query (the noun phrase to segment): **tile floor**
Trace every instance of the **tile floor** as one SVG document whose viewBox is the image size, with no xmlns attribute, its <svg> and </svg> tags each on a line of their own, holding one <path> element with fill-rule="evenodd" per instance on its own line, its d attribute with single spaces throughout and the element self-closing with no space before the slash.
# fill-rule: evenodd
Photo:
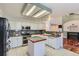
<svg viewBox="0 0 79 59">
<path fill-rule="evenodd" d="M 74 52 L 64 49 L 58 49 L 58 50 L 51 48 L 47 46 L 46 47 L 46 55 L 49 56 L 79 56 L 79 54 L 74 53 Z M 7 56 L 28 56 L 27 52 L 28 50 L 28 46 L 22 46 L 24 47 L 20 47 L 12 49 L 11 49 L 7 52 Z"/>
</svg>

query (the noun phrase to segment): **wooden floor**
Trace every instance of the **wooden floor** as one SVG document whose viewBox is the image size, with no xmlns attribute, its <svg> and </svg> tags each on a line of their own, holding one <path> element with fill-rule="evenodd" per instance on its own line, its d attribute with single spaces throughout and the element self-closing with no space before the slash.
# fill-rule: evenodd
<svg viewBox="0 0 79 59">
<path fill-rule="evenodd" d="M 79 54 L 79 41 L 75 39 L 64 39 L 64 48 L 65 48 L 69 50 Z"/>
<path fill-rule="evenodd" d="M 77 54 L 73 52 L 63 48 L 61 49 L 54 49 L 47 46 L 46 47 L 45 52 L 46 50 L 45 55 L 48 56 L 79 56 L 79 54 Z M 11 49 L 7 52 L 7 56 L 29 56 L 28 53 L 28 46 L 22 46 L 24 47 L 20 47 L 12 49 Z"/>
</svg>

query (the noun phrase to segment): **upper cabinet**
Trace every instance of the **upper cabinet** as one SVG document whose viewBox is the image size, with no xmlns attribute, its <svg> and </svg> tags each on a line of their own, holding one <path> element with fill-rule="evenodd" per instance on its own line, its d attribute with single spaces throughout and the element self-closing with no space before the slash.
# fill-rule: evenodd
<svg viewBox="0 0 79 59">
<path fill-rule="evenodd" d="M 16 28 L 15 22 L 9 22 L 10 24 L 10 28 L 11 30 L 15 30 Z"/>
<path fill-rule="evenodd" d="M 41 23 L 31 23 L 31 25 L 30 25 L 32 30 L 43 30 L 45 28 L 43 26 L 45 25 Z"/>
<path fill-rule="evenodd" d="M 50 21 L 51 24 L 55 24 L 62 25 L 62 17 L 54 17 L 56 18 L 52 17 L 52 19 Z"/>
<path fill-rule="evenodd" d="M 26 27 L 29 26 L 30 26 L 31 30 L 43 30 L 45 28 L 43 26 L 45 25 L 41 22 L 37 23 L 33 22 L 22 22 L 22 26 Z"/>
<path fill-rule="evenodd" d="M 21 23 L 19 22 L 10 22 L 10 29 L 13 30 L 21 30 Z"/>
<path fill-rule="evenodd" d="M 50 28 L 52 30 L 50 31 L 58 32 L 62 32 L 62 25 L 55 24 L 51 24 Z"/>
<path fill-rule="evenodd" d="M 53 18 L 53 16 L 50 21 L 50 31 L 58 32 L 62 32 L 62 17 Z"/>
<path fill-rule="evenodd" d="M 58 31 L 58 25 L 56 24 L 51 24 L 51 28 L 50 26 L 51 31 L 59 32 Z"/>
</svg>

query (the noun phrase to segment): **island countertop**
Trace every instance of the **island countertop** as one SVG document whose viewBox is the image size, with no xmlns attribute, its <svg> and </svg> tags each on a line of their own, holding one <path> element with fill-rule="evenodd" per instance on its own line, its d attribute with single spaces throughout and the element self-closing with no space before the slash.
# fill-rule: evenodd
<svg viewBox="0 0 79 59">
<path fill-rule="evenodd" d="M 35 36 L 28 39 L 33 43 L 40 42 L 45 40 L 47 40 L 43 38 L 38 36 Z"/>
</svg>

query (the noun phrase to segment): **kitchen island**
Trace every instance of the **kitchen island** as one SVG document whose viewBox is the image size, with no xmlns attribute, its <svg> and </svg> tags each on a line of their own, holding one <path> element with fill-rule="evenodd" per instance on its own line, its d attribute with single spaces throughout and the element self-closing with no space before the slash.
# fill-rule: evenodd
<svg viewBox="0 0 79 59">
<path fill-rule="evenodd" d="M 59 49 L 63 48 L 63 34 L 62 33 L 58 36 L 54 36 L 50 35 L 52 36 L 47 36 L 46 45 L 47 45 L 55 49 Z"/>
<path fill-rule="evenodd" d="M 35 36 L 33 37 L 31 37 L 28 41 L 28 54 L 31 56 L 44 56 L 45 54 L 45 41 L 47 40 L 41 37 Z"/>
</svg>

